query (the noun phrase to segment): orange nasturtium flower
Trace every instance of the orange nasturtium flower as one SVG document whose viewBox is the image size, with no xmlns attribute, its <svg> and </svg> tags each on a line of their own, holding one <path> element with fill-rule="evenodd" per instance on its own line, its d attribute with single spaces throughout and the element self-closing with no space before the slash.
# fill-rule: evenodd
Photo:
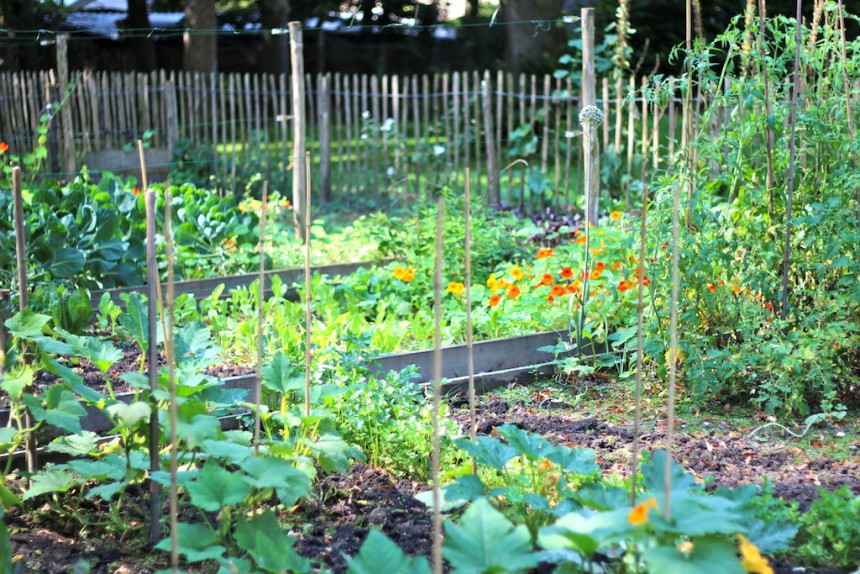
<svg viewBox="0 0 860 574">
<path fill-rule="evenodd" d="M 578 236 L 575 242 L 577 244 L 585 244 L 586 242 L 586 236 L 583 234 Z"/>
<path fill-rule="evenodd" d="M 450 293 L 458 296 L 462 294 L 465 289 L 465 285 L 463 283 L 455 282 L 449 282 L 448 287 L 447 285 L 446 291 Z"/>
<path fill-rule="evenodd" d="M 224 242 L 224 247 L 226 248 L 230 248 L 236 245 L 235 235 Z"/>
<path fill-rule="evenodd" d="M 560 272 L 560 276 L 565 279 L 569 279 L 569 278 L 573 277 L 573 272 L 571 268 L 569 267 L 564 267 Z"/>
<path fill-rule="evenodd" d="M 629 283 L 627 281 L 621 280 L 623 281 L 620 281 L 617 287 L 617 290 L 622 292 L 627 290 L 631 287 Z"/>
<path fill-rule="evenodd" d="M 8 143 L 0 141 L 0 153 L 5 153 L 7 150 L 8 152 L 9 147 Z"/>
<path fill-rule="evenodd" d="M 548 273 L 544 273 L 540 281 L 535 287 L 545 286 L 543 285 L 549 286 L 553 284 L 554 280 L 553 275 Z"/>
<path fill-rule="evenodd" d="M 602 269 L 598 268 L 596 268 L 590 275 L 590 279 L 595 280 L 600 278 L 602 274 Z"/>
<path fill-rule="evenodd" d="M 595 266 L 595 270 L 598 271 L 602 272 L 605 268 L 605 264 L 602 262 L 597 262 Z"/>
<path fill-rule="evenodd" d="M 557 297 L 565 295 L 566 291 L 564 287 L 562 285 L 556 284 L 552 286 L 551 291 L 551 295 Z"/>
<path fill-rule="evenodd" d="M 620 220 L 623 218 L 623 214 L 621 212 L 617 211 L 612 211 L 610 215 L 611 220 L 616 221 Z"/>
<path fill-rule="evenodd" d="M 622 267 L 621 261 L 617 261 L 612 267 L 611 269 L 614 271 L 620 270 Z"/>
<path fill-rule="evenodd" d="M 393 272 L 394 278 L 398 279 L 404 282 L 411 282 L 415 277 L 415 271 L 414 267 L 410 266 L 405 269 L 401 267 L 397 267 Z"/>
<path fill-rule="evenodd" d="M 555 301 L 555 297 L 553 295 L 549 295 L 547 298 L 547 299 L 549 302 L 553 302 Z"/>
<path fill-rule="evenodd" d="M 578 288 L 573 284 L 568 284 L 566 287 L 566 291 L 571 294 L 574 294 L 578 292 Z"/>
<path fill-rule="evenodd" d="M 755 574 L 773 574 L 774 572 L 767 559 L 761 555 L 760 550 L 740 533 L 737 537 L 739 541 L 741 557 L 741 564 L 747 572 Z"/>
<path fill-rule="evenodd" d="M 708 284 L 707 285 L 707 289 L 713 293 L 715 293 L 716 289 L 714 285 L 710 283 Z"/>
<path fill-rule="evenodd" d="M 518 297 L 521 293 L 521 291 L 519 287 L 515 285 L 508 290 L 507 295 L 509 298 L 514 299 Z"/>
<path fill-rule="evenodd" d="M 733 293 L 737 294 L 740 293 L 741 289 L 737 284 L 733 284 L 732 289 Z"/>
<path fill-rule="evenodd" d="M 551 257 L 555 256 L 553 248 L 542 248 L 538 250 L 536 255 L 536 259 L 542 259 Z"/>
<path fill-rule="evenodd" d="M 632 526 L 638 526 L 647 523 L 648 519 L 648 513 L 651 508 L 657 509 L 658 505 L 656 499 L 652 497 L 647 500 L 640 503 L 633 508 L 629 514 L 628 521 Z"/>
<path fill-rule="evenodd" d="M 522 279 L 525 275 L 521 268 L 518 268 L 520 267 L 516 265 L 512 268 L 511 273 L 511 275 L 515 281 L 518 281 Z"/>
<path fill-rule="evenodd" d="M 501 299 L 500 295 L 496 294 L 497 295 L 492 295 L 489 299 L 488 304 L 490 307 L 494 307 L 498 305 Z"/>
<path fill-rule="evenodd" d="M 141 193 L 141 189 L 139 187 L 135 186 L 133 189 L 133 194 L 136 196 L 140 194 Z"/>
</svg>

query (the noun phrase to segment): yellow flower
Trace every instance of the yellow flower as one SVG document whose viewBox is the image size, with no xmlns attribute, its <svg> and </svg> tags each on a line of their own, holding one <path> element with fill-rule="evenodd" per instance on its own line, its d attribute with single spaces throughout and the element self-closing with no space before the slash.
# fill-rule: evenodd
<svg viewBox="0 0 860 574">
<path fill-rule="evenodd" d="M 410 266 L 405 269 L 401 267 L 397 267 L 393 272 L 393 277 L 400 280 L 404 282 L 411 282 L 415 277 L 415 271 L 414 267 Z"/>
<path fill-rule="evenodd" d="M 620 220 L 623 218 L 623 214 L 621 212 L 617 211 L 612 211 L 610 215 L 611 220 L 616 221 Z"/>
<path fill-rule="evenodd" d="M 775 574 L 767 559 L 762 556 L 758 548 L 742 535 L 738 534 L 737 537 L 740 544 L 741 564 L 747 572 L 754 574 Z"/>
<path fill-rule="evenodd" d="M 462 294 L 465 289 L 465 285 L 463 283 L 455 282 L 449 282 L 448 287 L 447 285 L 446 291 L 450 293 L 458 296 Z"/>
<path fill-rule="evenodd" d="M 648 519 L 648 513 L 651 508 L 657 508 L 658 506 L 656 499 L 652 497 L 647 500 L 640 503 L 633 508 L 629 514 L 628 519 L 629 523 L 634 526 L 638 526 L 647 523 Z"/>
<path fill-rule="evenodd" d="M 676 360 L 677 365 L 684 363 L 685 356 L 679 347 L 674 350 L 674 353 L 672 349 L 666 350 L 664 358 L 667 365 L 671 363 L 673 356 Z"/>
<path fill-rule="evenodd" d="M 511 271 L 511 275 L 515 281 L 518 281 L 524 278 L 525 273 L 519 268 L 519 266 L 515 265 Z"/>
<path fill-rule="evenodd" d="M 393 272 L 393 277 L 396 279 L 400 279 L 401 281 L 406 271 L 405 269 L 401 267 L 396 267 Z"/>
<path fill-rule="evenodd" d="M 495 273 L 491 274 L 486 283 L 491 292 L 495 293 L 499 288 Z"/>
</svg>

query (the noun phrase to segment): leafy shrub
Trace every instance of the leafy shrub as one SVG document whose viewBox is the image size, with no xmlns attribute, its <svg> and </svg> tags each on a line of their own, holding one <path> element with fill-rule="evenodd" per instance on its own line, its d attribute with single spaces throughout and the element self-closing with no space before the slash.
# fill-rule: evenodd
<svg viewBox="0 0 860 574">
<path fill-rule="evenodd" d="M 831 493 L 821 488 L 819 499 L 814 502 L 808 512 L 801 517 L 801 525 L 797 540 L 797 556 L 805 563 L 812 565 L 824 565 L 833 566 L 847 570 L 860 564 L 860 496 L 854 495 L 847 485 Z"/>
</svg>

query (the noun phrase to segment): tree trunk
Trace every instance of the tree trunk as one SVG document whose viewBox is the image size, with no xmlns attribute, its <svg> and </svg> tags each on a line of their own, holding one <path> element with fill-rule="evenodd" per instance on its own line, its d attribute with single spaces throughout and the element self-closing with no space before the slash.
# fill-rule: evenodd
<svg viewBox="0 0 860 574">
<path fill-rule="evenodd" d="M 185 0 L 185 10 L 187 27 L 192 30 L 184 33 L 184 68 L 188 71 L 195 71 L 208 73 L 217 71 L 217 38 L 214 32 L 217 26 L 214 0 Z"/>
<path fill-rule="evenodd" d="M 506 26 L 507 38 L 507 57 L 506 62 L 509 70 L 516 72 L 527 70 L 533 72 L 550 71 L 554 69 L 560 50 L 566 49 L 564 30 L 555 26 L 552 21 L 558 19 L 563 12 L 564 0 L 501 0 L 501 14 L 506 22 L 527 22 L 520 24 L 511 24 Z"/>
<path fill-rule="evenodd" d="M 467 17 L 473 20 L 478 18 L 479 14 L 479 0 L 468 0 L 469 10 L 468 8 Z"/>
<path fill-rule="evenodd" d="M 138 70 L 143 71 L 151 71 L 157 69 L 157 61 L 154 44 L 151 38 L 145 37 L 135 37 L 130 40 L 130 45 L 136 61 Z M 126 21 L 125 28 L 132 30 L 138 30 L 149 29 L 151 26 L 148 16 L 148 12 L 146 0 L 128 0 L 128 15 Z"/>
<path fill-rule="evenodd" d="M 266 33 L 263 37 L 263 65 L 269 73 L 283 73 L 289 70 L 289 38 L 288 34 L 273 35 Z M 289 23 L 290 11 L 290 0 L 259 0 L 259 5 L 262 29 L 267 30 L 279 28 L 286 29 Z"/>
</svg>

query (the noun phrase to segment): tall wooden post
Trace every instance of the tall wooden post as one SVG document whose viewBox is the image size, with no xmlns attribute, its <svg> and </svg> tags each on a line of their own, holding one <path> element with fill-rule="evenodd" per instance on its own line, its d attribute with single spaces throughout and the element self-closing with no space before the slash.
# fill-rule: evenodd
<svg viewBox="0 0 860 574">
<path fill-rule="evenodd" d="M 62 126 L 63 154 L 63 169 L 71 179 L 76 170 L 74 139 L 72 125 L 72 115 L 70 107 L 70 100 L 66 100 L 66 104 L 60 108 L 60 118 Z M 68 35 L 61 34 L 57 36 L 56 43 L 57 72 L 59 89 L 59 97 L 61 101 L 65 99 L 68 89 L 69 70 L 68 63 L 68 51 L 67 47 Z"/>
<path fill-rule="evenodd" d="M 327 74 L 319 75 L 318 88 L 318 104 L 317 108 L 318 116 L 320 154 L 319 152 L 320 168 L 320 177 L 319 186 L 321 203 L 327 203 L 331 196 L 331 172 L 332 160 L 331 155 L 332 129 L 331 125 L 330 78 Z"/>
<path fill-rule="evenodd" d="M 496 146 L 494 140 L 493 118 L 491 111 L 491 96 L 488 78 L 484 78 L 481 85 L 482 91 L 482 112 L 484 125 L 487 160 L 488 182 L 488 186 L 487 201 L 490 206 L 497 207 L 500 205 L 500 197 L 499 174 L 498 167 L 496 164 Z"/>
<path fill-rule="evenodd" d="M 150 472 L 160 471 L 159 448 L 159 437 L 160 433 L 155 393 L 158 388 L 158 349 L 157 332 L 158 310 L 157 304 L 158 276 L 156 257 L 156 224 L 155 211 L 156 203 L 155 190 L 145 188 L 146 234 L 147 282 L 148 312 L 148 362 L 151 409 L 149 434 L 150 444 Z M 151 497 L 150 518 L 150 541 L 154 546 L 160 539 L 161 495 L 159 482 L 150 479 L 149 489 Z"/>
<path fill-rule="evenodd" d="M 581 17 L 583 53 L 582 63 L 581 108 L 596 105 L 596 87 L 594 53 L 594 8 L 581 8 Z M 599 173 L 600 154 L 597 136 L 589 139 L 585 138 L 582 142 L 590 148 L 585 151 L 585 158 L 589 165 L 585 167 L 593 176 L 586 179 L 585 200 L 585 206 L 588 220 L 592 225 L 597 225 L 600 182 Z"/>
<path fill-rule="evenodd" d="M 293 201 L 293 213 L 296 238 L 303 239 L 306 174 L 305 160 L 306 146 L 306 129 L 305 93 L 302 28 L 301 22 L 293 21 L 288 24 L 290 39 L 293 136 L 293 187 L 292 191 Z"/>
</svg>

